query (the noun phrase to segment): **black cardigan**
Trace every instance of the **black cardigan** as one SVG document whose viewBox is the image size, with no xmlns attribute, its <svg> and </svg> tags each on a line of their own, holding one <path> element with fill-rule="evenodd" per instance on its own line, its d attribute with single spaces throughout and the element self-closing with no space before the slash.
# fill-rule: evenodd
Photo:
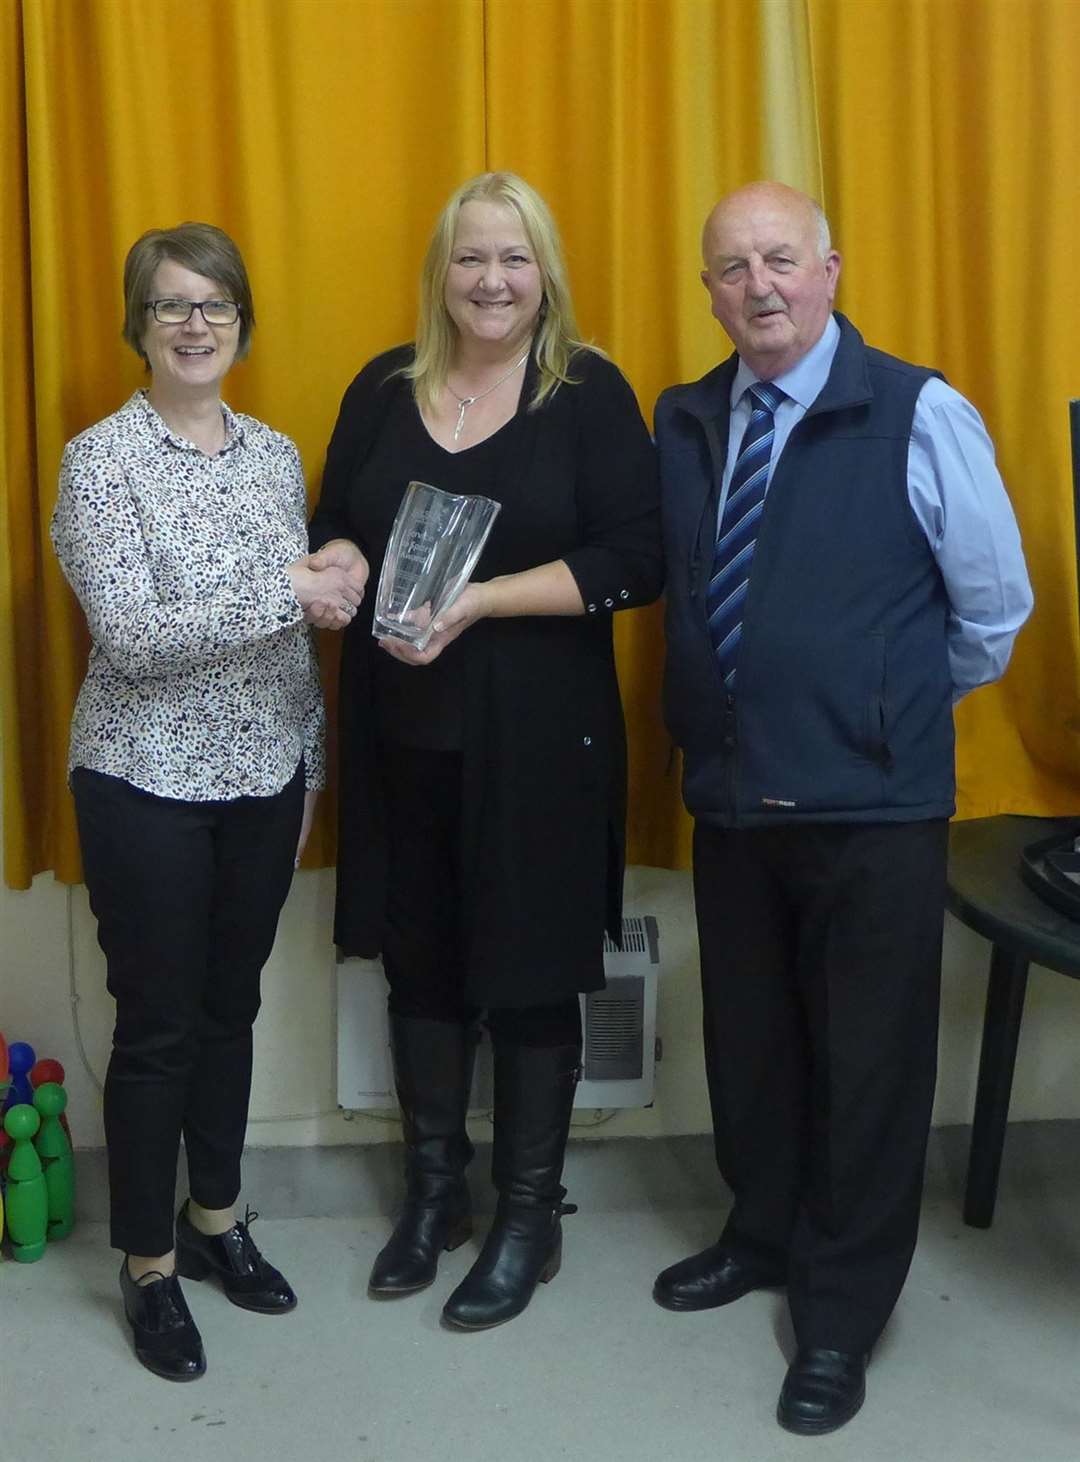
<svg viewBox="0 0 1080 1462">
<path fill-rule="evenodd" d="M 603 985 L 602 933 L 620 931 L 625 819 L 625 741 L 612 644 L 612 613 L 654 601 L 662 585 L 662 566 L 655 453 L 632 391 L 616 368 L 596 352 L 580 351 L 571 365 L 576 384 L 562 386 L 536 411 L 527 410 L 537 380 L 534 362 L 527 368 L 514 453 L 505 463 L 495 496 L 504 504 L 474 575 L 478 581 L 560 559 L 568 563 L 587 608 L 583 616 L 483 620 L 462 635 L 465 685 L 462 841 L 466 998 L 474 1004 L 509 1006 L 543 1003 Z M 370 690 L 373 587 L 344 640 L 340 705 L 339 850 L 335 938 L 344 951 L 370 956 L 380 949 L 385 911 L 386 863 Z M 338 536 L 354 540 L 371 556 L 372 586 L 380 571 L 386 531 L 371 534 L 371 519 L 386 520 L 359 499 L 354 480 L 385 420 L 390 393 L 411 390 L 411 383 L 393 372 L 412 358 L 409 346 L 376 357 L 347 390 L 327 454 L 322 497 L 309 529 L 313 549 Z"/>
</svg>

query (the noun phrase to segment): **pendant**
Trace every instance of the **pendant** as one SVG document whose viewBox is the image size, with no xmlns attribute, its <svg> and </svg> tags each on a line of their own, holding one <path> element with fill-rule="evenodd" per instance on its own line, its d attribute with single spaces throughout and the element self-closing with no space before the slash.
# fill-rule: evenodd
<svg viewBox="0 0 1080 1462">
<path fill-rule="evenodd" d="M 465 414 L 467 407 L 474 403 L 477 398 L 473 397 L 467 398 L 459 398 L 459 412 L 457 421 L 452 435 L 454 442 L 458 440 L 463 429 Z"/>
</svg>

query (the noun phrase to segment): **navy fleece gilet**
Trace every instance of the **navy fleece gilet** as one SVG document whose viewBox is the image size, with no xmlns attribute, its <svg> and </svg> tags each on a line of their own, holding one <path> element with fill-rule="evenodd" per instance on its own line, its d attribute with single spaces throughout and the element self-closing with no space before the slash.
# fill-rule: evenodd
<svg viewBox="0 0 1080 1462">
<path fill-rule="evenodd" d="M 719 485 L 725 461 L 735 356 L 693 385 L 670 388 L 656 404 L 656 435 L 660 453 L 667 568 L 665 712 L 671 734 L 684 753 L 684 797 L 692 815 L 714 825 L 757 825 L 780 821 L 906 821 L 950 815 L 954 808 L 954 748 L 951 685 L 946 646 L 947 595 L 938 569 L 908 500 L 908 449 L 916 398 L 931 373 L 867 347 L 845 317 L 836 315 L 842 333 L 828 381 L 804 418 L 795 426 L 776 465 L 761 520 L 744 617 L 735 696 L 726 694 L 708 636 L 704 595 L 711 567 Z"/>
</svg>

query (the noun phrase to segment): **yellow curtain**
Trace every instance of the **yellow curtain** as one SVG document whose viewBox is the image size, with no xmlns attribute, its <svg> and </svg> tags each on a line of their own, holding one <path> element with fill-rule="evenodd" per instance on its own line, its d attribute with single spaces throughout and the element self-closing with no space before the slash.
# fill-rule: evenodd
<svg viewBox="0 0 1080 1462">
<path fill-rule="evenodd" d="M 18 8 L 0 8 L 0 258 L 0 298 L 3 302 L 3 327 L 0 331 L 0 698 L 3 765 L 5 863 L 9 883 L 25 887 L 32 872 L 51 865 L 48 829 L 54 800 L 47 749 L 50 733 L 42 709 L 43 687 L 40 673 L 45 655 L 33 642 L 45 633 L 36 455 L 34 449 L 33 353 L 30 317 L 29 242 L 22 23 Z M 53 734 L 60 740 L 65 734 L 59 726 Z"/>
<path fill-rule="evenodd" d="M 762 0 L 762 56 L 765 81 L 764 90 L 765 176 L 776 179 L 820 199 L 824 194 L 809 20 L 805 0 Z"/>
<path fill-rule="evenodd" d="M 486 13 L 488 165 L 511 168 L 528 178 L 551 204 L 563 233 L 582 331 L 609 353 L 634 385 L 647 419 L 662 387 L 710 368 L 721 345 L 700 280 L 699 238 L 704 216 L 720 193 L 761 172 L 764 148 L 760 17 L 755 6 L 678 0 L 487 0 Z M 680 804 L 679 769 L 661 719 L 662 609 L 615 619 L 621 682 L 630 732 L 629 858 L 660 867 L 686 865 L 690 827 Z"/>
<path fill-rule="evenodd" d="M 1080 360 L 1073 331 L 1080 316 L 1080 274 L 1071 262 L 1080 230 L 1077 160 L 1080 155 L 1080 4 L 1072 0 L 891 0 L 809 0 L 814 79 L 818 104 L 827 207 L 844 260 L 838 302 L 873 344 L 911 360 L 935 366 L 977 406 L 987 422 L 1018 516 L 1036 597 L 1036 612 L 1018 640 L 1008 677 L 968 698 L 957 708 L 959 815 L 975 816 L 1002 812 L 1070 814 L 1080 811 L 1080 657 L 1067 401 L 1080 393 Z"/>
<path fill-rule="evenodd" d="M 314 491 L 341 390 L 365 358 L 411 334 L 417 274 L 432 217 L 455 183 L 486 166 L 517 169 L 550 200 L 563 229 L 583 329 L 627 371 L 647 414 L 663 385 L 700 374 L 728 351 L 697 278 L 700 222 L 720 193 L 766 174 L 822 193 L 846 257 L 839 301 L 874 344 L 941 367 L 987 416 L 1021 520 L 1040 603 L 1007 682 L 959 709 L 962 811 L 1076 809 L 1077 627 L 1064 401 L 1070 390 L 1070 331 L 1078 287 L 1066 261 L 1078 224 L 1074 171 L 1080 103 L 1068 72 L 1080 42 L 1080 7 L 1071 0 L 357 0 L 24 0 L 0 8 L 0 162 L 5 330 L 0 333 L 0 690 L 3 700 L 5 878 L 20 887 L 42 868 L 76 879 L 80 871 L 64 768 L 68 720 L 85 659 L 85 630 L 48 549 L 47 528 L 63 441 L 116 407 L 141 380 L 139 364 L 119 341 L 121 261 L 143 228 L 201 217 L 220 223 L 240 242 L 254 280 L 260 322 L 250 360 L 229 380 L 229 399 L 296 438 Z M 661 865 L 685 862 L 688 832 L 659 714 L 660 612 L 619 617 L 619 655 L 631 734 L 631 858 Z M 309 857 L 325 861 L 332 847 L 327 818 Z"/>
<path fill-rule="evenodd" d="M 296 439 L 313 486 L 342 392 L 367 357 L 412 335 L 419 264 L 435 210 L 458 181 L 484 168 L 483 12 L 476 0 L 159 0 L 27 0 L 5 8 L 5 106 L 11 96 L 11 122 L 2 139 L 5 192 L 23 213 L 4 216 L 20 268 L 5 294 L 5 316 L 17 286 L 33 312 L 24 352 L 3 361 L 8 501 L 3 561 L 11 577 L 0 634 L 4 697 L 5 874 L 16 888 L 47 867 L 69 880 L 81 876 L 72 809 L 65 782 L 67 728 L 87 649 L 81 614 L 54 562 L 47 535 L 61 450 L 68 437 L 115 409 L 142 380 L 141 365 L 120 339 L 122 266 L 127 247 L 143 230 L 192 218 L 217 222 L 238 240 L 253 280 L 259 322 L 250 359 L 226 383 L 231 403 L 268 421 Z M 323 861 L 332 843 L 332 819 L 325 814 L 309 858 Z M 4 345 L 17 349 L 23 337 L 4 326 Z M 17 100 L 25 78 L 25 115 Z"/>
</svg>

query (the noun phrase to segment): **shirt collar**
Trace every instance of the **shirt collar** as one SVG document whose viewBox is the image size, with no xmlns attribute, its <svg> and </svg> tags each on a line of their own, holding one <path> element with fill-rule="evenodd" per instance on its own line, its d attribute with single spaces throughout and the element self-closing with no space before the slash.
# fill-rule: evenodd
<svg viewBox="0 0 1080 1462">
<path fill-rule="evenodd" d="M 827 381 L 840 339 L 840 329 L 834 316 L 830 314 L 825 330 L 808 352 L 789 370 L 776 378 L 774 383 L 789 397 L 805 410 L 809 409 Z M 730 401 L 732 409 L 739 403 L 746 390 L 759 379 L 740 357 L 731 390 Z"/>
<path fill-rule="evenodd" d="M 150 403 L 147 388 L 140 388 L 133 396 L 128 404 L 150 438 L 178 450 L 202 452 L 200 448 L 189 440 L 172 431 L 165 420 Z M 244 444 L 245 434 L 239 418 L 223 400 L 221 406 L 225 424 L 225 440 L 218 457 Z"/>
</svg>

